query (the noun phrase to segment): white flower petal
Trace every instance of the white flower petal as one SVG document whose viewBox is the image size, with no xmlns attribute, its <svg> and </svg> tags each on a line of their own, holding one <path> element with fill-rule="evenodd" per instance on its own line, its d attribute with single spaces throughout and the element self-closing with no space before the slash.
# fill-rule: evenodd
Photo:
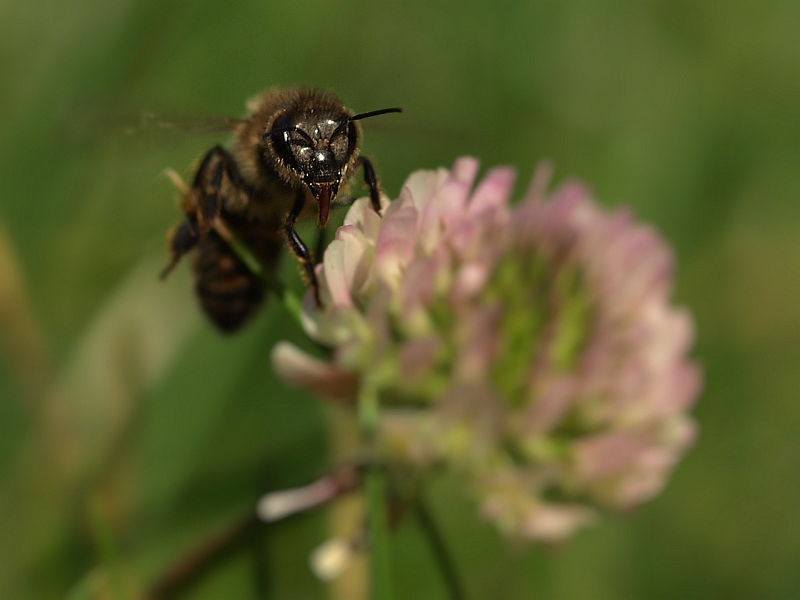
<svg viewBox="0 0 800 600">
<path fill-rule="evenodd" d="M 555 542 L 563 540 L 569 537 L 580 527 L 592 524 L 597 521 L 597 513 L 592 509 L 579 505 L 553 504 L 539 504 L 527 517 L 522 526 L 522 534 L 531 539 L 550 542 Z"/>
<path fill-rule="evenodd" d="M 333 307 L 347 307 L 352 306 L 352 298 L 350 292 L 350 282 L 347 277 L 347 271 L 345 267 L 345 241 L 340 239 L 335 239 L 328 246 L 325 251 L 323 264 L 324 266 L 324 282 L 332 303 Z"/>
<path fill-rule="evenodd" d="M 349 209 L 342 224 L 354 226 L 361 230 L 365 237 L 373 242 L 377 239 L 381 224 L 381 216 L 376 213 L 372 207 L 370 198 L 364 197 L 356 200 Z M 390 205 L 388 200 L 385 196 L 381 196 L 382 206 L 382 213 L 384 213 Z"/>
<path fill-rule="evenodd" d="M 349 290 L 351 298 L 357 298 L 367 282 L 374 249 L 372 245 L 360 229 L 352 225 L 346 225 L 339 228 L 336 233 L 336 239 L 342 243 L 342 263 L 344 279 Z"/>
<path fill-rule="evenodd" d="M 274 370 L 285 380 L 293 385 L 304 388 L 327 398 L 340 401 L 354 401 L 357 395 L 358 375 L 354 373 L 344 371 L 327 362 L 315 358 L 304 352 L 291 343 L 283 341 L 275 345 L 271 353 L 271 358 Z"/>
<path fill-rule="evenodd" d="M 464 157 L 457 160 L 449 177 L 425 206 L 420 218 L 417 242 L 417 246 L 427 254 L 431 254 L 441 240 L 444 226 L 458 220 L 464 213 L 471 186 L 478 169 L 478 160 L 468 157 Z"/>
<path fill-rule="evenodd" d="M 419 212 L 423 212 L 428 202 L 432 199 L 436 192 L 445 182 L 449 177 L 449 172 L 445 169 L 441 168 L 435 171 L 425 170 L 416 171 L 410 175 L 405 183 L 401 192 L 401 198 L 405 192 L 412 199 Z"/>
<path fill-rule="evenodd" d="M 417 227 L 418 213 L 411 198 L 406 194 L 387 211 L 376 245 L 374 268 L 377 276 L 394 290 L 398 287 L 401 273 L 414 256 L 414 243 Z"/>
</svg>

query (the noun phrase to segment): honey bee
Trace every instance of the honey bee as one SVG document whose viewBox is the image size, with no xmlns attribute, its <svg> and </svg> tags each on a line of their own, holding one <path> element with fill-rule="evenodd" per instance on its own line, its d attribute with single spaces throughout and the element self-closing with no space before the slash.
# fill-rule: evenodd
<svg viewBox="0 0 800 600">
<path fill-rule="evenodd" d="M 374 210 L 380 214 L 380 189 L 373 165 L 359 150 L 362 136 L 359 120 L 402 110 L 394 107 L 354 115 L 334 94 L 320 90 L 300 88 L 270 90 L 248 103 L 249 115 L 237 122 L 233 131 L 236 143 L 231 151 L 217 144 L 204 155 L 181 201 L 185 219 L 170 232 L 168 244 L 171 260 L 160 276 L 164 279 L 186 252 L 192 252 L 196 293 L 205 312 L 223 332 L 235 332 L 255 313 L 269 290 L 269 281 L 254 269 L 235 248 L 243 245 L 258 261 L 264 274 L 273 275 L 286 242 L 298 260 L 320 306 L 319 286 L 314 269 L 314 255 L 295 231 L 295 223 L 310 202 L 316 201 L 318 226 L 324 229 L 332 205 L 340 189 L 360 165 Z"/>
</svg>

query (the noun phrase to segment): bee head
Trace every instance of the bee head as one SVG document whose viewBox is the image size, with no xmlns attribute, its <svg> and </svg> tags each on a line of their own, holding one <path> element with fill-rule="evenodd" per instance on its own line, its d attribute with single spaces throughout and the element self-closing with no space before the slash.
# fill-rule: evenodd
<svg viewBox="0 0 800 600">
<path fill-rule="evenodd" d="M 278 157 L 309 190 L 318 202 L 319 226 L 325 226 L 332 202 L 336 196 L 348 165 L 357 152 L 360 139 L 360 130 L 356 121 L 368 117 L 401 110 L 393 108 L 353 115 L 343 107 L 318 108 L 308 107 L 283 112 L 276 117 L 268 130 L 262 134 L 262 138 Z"/>
<path fill-rule="evenodd" d="M 350 115 L 344 112 L 334 112 L 311 108 L 304 111 L 291 111 L 280 114 L 274 121 L 271 128 L 264 135 L 279 158 L 310 191 L 319 203 L 319 225 L 324 226 L 327 220 L 331 203 L 338 191 L 346 167 L 357 148 L 360 134 Z"/>
</svg>

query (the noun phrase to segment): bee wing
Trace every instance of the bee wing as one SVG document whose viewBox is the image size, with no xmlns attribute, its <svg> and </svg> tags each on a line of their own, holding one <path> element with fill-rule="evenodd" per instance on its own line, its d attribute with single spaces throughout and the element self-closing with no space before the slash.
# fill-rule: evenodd
<svg viewBox="0 0 800 600">
<path fill-rule="evenodd" d="M 173 115 L 148 111 L 141 111 L 132 114 L 92 113 L 74 115 L 61 126 L 62 139 L 67 139 L 74 147 L 90 146 L 101 140 L 115 140 L 124 147 L 145 149 L 172 143 L 179 143 L 190 136 L 230 133 L 243 119 L 225 116 L 201 115 Z"/>
<path fill-rule="evenodd" d="M 152 129 L 159 131 L 170 131 L 188 134 L 204 134 L 230 132 L 243 119 L 224 116 L 196 115 L 161 115 L 148 111 L 141 111 L 136 122 L 123 125 L 121 131 L 128 136 Z"/>
</svg>

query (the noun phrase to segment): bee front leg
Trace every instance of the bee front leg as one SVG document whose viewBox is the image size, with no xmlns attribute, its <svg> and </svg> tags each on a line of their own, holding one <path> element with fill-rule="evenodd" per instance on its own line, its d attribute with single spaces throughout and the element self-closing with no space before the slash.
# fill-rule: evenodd
<svg viewBox="0 0 800 600">
<path fill-rule="evenodd" d="M 322 260 L 326 246 L 326 228 L 319 228 L 318 233 L 315 250 L 314 252 L 315 264 L 319 264 Z"/>
<path fill-rule="evenodd" d="M 302 266 L 313 291 L 316 303 L 318 307 L 322 307 L 319 287 L 314 268 L 314 260 L 308 248 L 296 232 L 295 227 L 296 220 L 302 211 L 305 203 L 305 194 L 304 190 L 298 190 L 294 203 L 288 216 L 285 225 L 285 230 L 291 251 L 295 254 Z"/>
<path fill-rule="evenodd" d="M 188 216 L 178 226 L 174 228 L 169 237 L 168 246 L 172 256 L 169 263 L 161 273 L 160 277 L 163 281 L 177 264 L 183 255 L 196 245 L 200 238 L 200 234 L 197 219 L 193 216 Z"/>
<path fill-rule="evenodd" d="M 363 167 L 364 180 L 369 190 L 372 207 L 381 216 L 380 190 L 374 168 L 370 160 L 364 156 L 359 156 L 357 163 Z"/>
</svg>

